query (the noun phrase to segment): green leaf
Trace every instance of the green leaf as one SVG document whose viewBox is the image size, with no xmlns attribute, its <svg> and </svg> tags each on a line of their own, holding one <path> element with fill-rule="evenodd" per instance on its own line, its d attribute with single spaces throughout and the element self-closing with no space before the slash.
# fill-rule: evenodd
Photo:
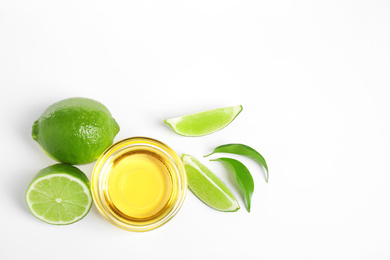
<svg viewBox="0 0 390 260">
<path fill-rule="evenodd" d="M 249 171 L 244 164 L 243 164 L 237 160 L 230 158 L 217 158 L 219 159 L 214 159 L 210 161 L 220 161 L 226 164 L 235 174 L 237 183 L 243 191 L 245 196 L 244 197 L 245 204 L 248 211 L 249 212 L 250 212 L 251 204 L 251 200 L 254 189 L 254 182 L 252 177 Z"/>
<path fill-rule="evenodd" d="M 209 154 L 204 156 L 205 157 L 209 156 L 215 153 L 229 153 L 234 154 L 241 155 L 245 156 L 254 160 L 266 169 L 267 172 L 266 181 L 268 184 L 269 174 L 268 167 L 264 158 L 261 154 L 254 149 L 246 145 L 242 144 L 225 144 L 227 145 L 222 145 L 216 148 L 213 152 Z"/>
</svg>

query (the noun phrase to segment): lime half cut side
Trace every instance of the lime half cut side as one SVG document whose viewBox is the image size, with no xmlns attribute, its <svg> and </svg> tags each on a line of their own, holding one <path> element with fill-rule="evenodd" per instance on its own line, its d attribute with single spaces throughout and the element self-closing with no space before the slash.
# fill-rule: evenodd
<svg viewBox="0 0 390 260">
<path fill-rule="evenodd" d="M 214 209 L 225 212 L 233 212 L 241 209 L 234 195 L 233 194 L 220 178 L 219 178 L 205 166 L 199 161 L 194 157 L 190 155 L 183 154 L 182 159 L 187 176 L 188 184 L 189 189 L 203 202 L 207 205 Z"/>
<path fill-rule="evenodd" d="M 243 107 L 240 105 L 236 106 L 221 108 L 188 115 L 170 119 L 166 119 L 164 122 L 170 126 L 174 132 L 180 135 L 187 136 L 201 136 L 210 134 L 220 130 L 230 124 L 238 115 L 242 111 Z"/>
<path fill-rule="evenodd" d="M 59 225 L 67 225 L 78 221 L 88 214 L 92 204 L 92 197 L 89 182 L 87 176 L 77 168 L 73 166 L 65 164 L 56 164 L 43 169 L 35 175 L 26 192 L 26 202 L 29 209 L 34 216 L 41 220 L 50 224 Z"/>
</svg>

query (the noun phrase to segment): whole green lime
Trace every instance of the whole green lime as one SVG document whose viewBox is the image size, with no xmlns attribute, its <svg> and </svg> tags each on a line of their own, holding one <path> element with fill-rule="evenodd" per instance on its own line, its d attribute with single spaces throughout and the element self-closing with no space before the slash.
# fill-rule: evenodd
<svg viewBox="0 0 390 260">
<path fill-rule="evenodd" d="M 45 110 L 38 120 L 34 122 L 32 129 L 32 137 L 50 157 L 60 162 L 77 165 L 82 164 L 87 164 L 93 162 L 113 143 L 113 139 L 119 131 L 119 126 L 107 108 L 99 102 L 91 99 L 77 97 L 63 100 L 53 104 Z"/>
</svg>

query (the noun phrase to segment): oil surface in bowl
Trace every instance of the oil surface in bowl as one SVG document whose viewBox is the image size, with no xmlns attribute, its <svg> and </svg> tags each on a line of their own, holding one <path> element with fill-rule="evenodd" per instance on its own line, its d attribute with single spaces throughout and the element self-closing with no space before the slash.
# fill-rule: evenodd
<svg viewBox="0 0 390 260">
<path fill-rule="evenodd" d="M 172 190 L 172 181 L 170 169 L 158 155 L 147 150 L 139 150 L 136 152 L 128 152 L 114 159 L 112 165 L 108 180 L 108 193 L 112 208 L 124 215 L 133 219 L 142 219 L 149 218 L 156 215 L 166 207 L 169 201 Z"/>
</svg>

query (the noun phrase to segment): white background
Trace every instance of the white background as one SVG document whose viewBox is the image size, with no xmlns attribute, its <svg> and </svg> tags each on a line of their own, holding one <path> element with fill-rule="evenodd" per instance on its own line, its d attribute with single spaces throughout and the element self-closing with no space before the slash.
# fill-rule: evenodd
<svg viewBox="0 0 390 260">
<path fill-rule="evenodd" d="M 357 259 L 390 259 L 390 176 L 389 172 L 390 146 L 389 99 L 390 73 L 390 1 L 253 1 L 213 0 L 179 1 L 172 0 L 114 1 L 71 0 L 67 1 L 26 1 L 0 0 L 0 87 L 2 163 L 0 174 L 0 259 Z M 75 96 L 94 98 L 107 106 L 122 128 L 114 141 L 133 136 L 149 136 L 165 142 L 179 153 L 188 153 L 198 158 L 226 182 L 239 200 L 242 209 L 234 213 L 223 213 L 215 211 L 205 205 L 189 192 L 181 211 L 169 223 L 154 231 L 143 233 L 126 232 L 108 223 L 93 206 L 89 214 L 81 221 L 67 226 L 53 226 L 40 221 L 32 216 L 25 205 L 24 194 L 31 179 L 39 170 L 56 162 L 47 157 L 31 136 L 31 126 L 47 106 L 59 100 Z M 270 172 L 270 181 L 266 185 L 263 170 L 250 160 L 239 158 L 252 172 L 255 183 L 251 213 L 247 212 L 234 182 L 223 165 L 202 157 L 219 145 L 233 142 L 246 144 L 258 150 L 266 158 Z M 238 104 L 243 105 L 244 110 L 230 126 L 214 134 L 198 138 L 188 138 L 176 135 L 162 121 L 167 118 Z M 93 168 L 91 164 L 79 167 L 90 177 Z"/>
</svg>

